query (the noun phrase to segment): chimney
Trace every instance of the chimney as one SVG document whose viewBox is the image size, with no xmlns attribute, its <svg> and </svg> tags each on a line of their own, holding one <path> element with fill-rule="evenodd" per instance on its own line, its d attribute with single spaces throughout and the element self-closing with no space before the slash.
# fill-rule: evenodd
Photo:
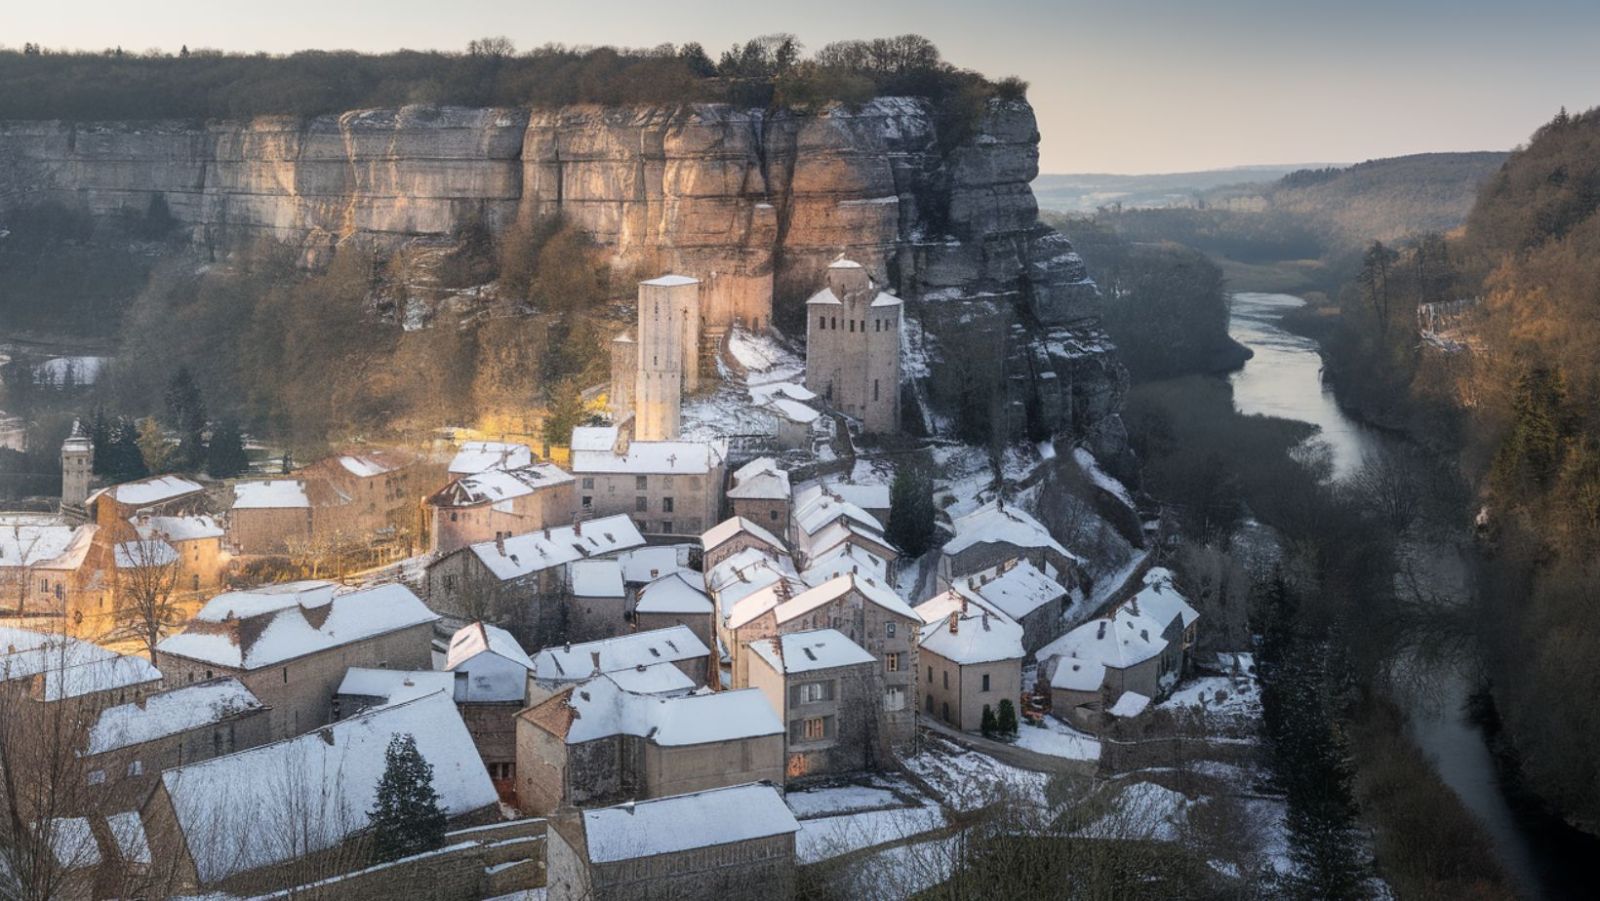
<svg viewBox="0 0 1600 901">
<path fill-rule="evenodd" d="M 547 525 L 543 530 L 543 537 L 547 540 L 551 538 L 551 530 Z"/>
<path fill-rule="evenodd" d="M 1107 621 L 1102 619 L 1098 624 L 1097 639 L 1102 640 L 1106 637 L 1105 636 Z"/>
<path fill-rule="evenodd" d="M 984 609 L 982 613 L 982 626 L 985 632 L 990 631 L 990 619 L 988 610 Z"/>
<path fill-rule="evenodd" d="M 954 635 L 958 634 L 960 615 L 958 612 L 952 612 L 948 618 L 948 626 L 950 634 Z"/>
<path fill-rule="evenodd" d="M 506 554 L 504 539 L 503 535 L 497 533 L 495 540 L 496 549 L 500 556 L 504 557 Z"/>
<path fill-rule="evenodd" d="M 574 524 L 574 532 L 575 536 L 582 536 L 582 519 L 575 519 Z"/>
<path fill-rule="evenodd" d="M 591 657 L 593 665 L 592 674 L 599 675 L 601 671 L 600 660 L 600 651 L 591 651 Z"/>
</svg>

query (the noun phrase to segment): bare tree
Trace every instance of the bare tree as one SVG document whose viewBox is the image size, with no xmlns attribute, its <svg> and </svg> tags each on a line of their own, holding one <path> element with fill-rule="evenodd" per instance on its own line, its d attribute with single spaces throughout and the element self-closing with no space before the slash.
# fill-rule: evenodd
<svg viewBox="0 0 1600 901">
<path fill-rule="evenodd" d="M 184 612 L 176 599 L 183 562 L 175 549 L 154 531 L 138 532 L 130 526 L 124 540 L 118 541 L 114 547 L 115 597 L 113 637 L 136 640 L 143 645 L 149 658 L 154 661 L 155 648 L 164 636 L 184 623 Z"/>
</svg>

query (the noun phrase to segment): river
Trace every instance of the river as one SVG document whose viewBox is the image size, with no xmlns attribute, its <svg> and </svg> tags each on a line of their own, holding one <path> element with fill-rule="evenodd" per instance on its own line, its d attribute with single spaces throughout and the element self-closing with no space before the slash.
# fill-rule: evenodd
<svg viewBox="0 0 1600 901">
<path fill-rule="evenodd" d="M 1574 842 L 1581 846 L 1588 842 L 1537 814 L 1509 802 L 1480 728 L 1467 718 L 1464 708 L 1476 663 L 1470 659 L 1427 663 L 1428 689 L 1415 691 L 1408 705 L 1411 737 L 1432 762 L 1437 773 L 1484 828 L 1498 858 L 1520 896 L 1531 898 L 1592 898 L 1595 861 L 1574 862 Z M 1335 479 L 1347 479 L 1360 467 L 1364 455 L 1396 439 L 1346 417 L 1322 377 L 1322 364 L 1316 341 L 1285 331 L 1279 323 L 1284 314 L 1304 304 L 1300 298 L 1283 294 L 1235 293 L 1230 324 L 1230 335 L 1255 353 L 1242 369 L 1231 376 L 1235 407 L 1242 413 L 1267 415 L 1311 423 L 1320 430 L 1313 440 L 1325 443 L 1331 452 Z M 1432 577 L 1454 584 L 1445 589 L 1465 601 L 1467 563 L 1450 549 L 1432 548 L 1423 562 Z"/>
</svg>

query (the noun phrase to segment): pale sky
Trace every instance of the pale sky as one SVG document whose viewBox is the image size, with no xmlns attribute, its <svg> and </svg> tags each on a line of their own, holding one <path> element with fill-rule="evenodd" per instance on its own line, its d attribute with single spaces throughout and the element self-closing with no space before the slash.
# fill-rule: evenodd
<svg viewBox="0 0 1600 901">
<path fill-rule="evenodd" d="M 458 49 L 477 36 L 506 35 L 522 50 L 550 42 L 642 46 L 699 40 L 714 57 L 733 42 L 766 32 L 791 31 L 811 50 L 834 40 L 917 32 L 935 41 L 950 61 L 994 76 L 1017 75 L 1029 81 L 1042 135 L 1042 172 L 1151 173 L 1259 164 L 1362 159 L 1423 151 L 1505 149 L 1523 141 L 1563 105 L 1575 110 L 1600 105 L 1600 0 L 1209 0 L 876 0 L 592 2 L 533 0 L 281 0 L 237 3 L 226 0 L 76 0 L 70 3 L 6 0 L 0 7 L 0 44 L 87 48 L 212 47 L 232 51 Z"/>
</svg>

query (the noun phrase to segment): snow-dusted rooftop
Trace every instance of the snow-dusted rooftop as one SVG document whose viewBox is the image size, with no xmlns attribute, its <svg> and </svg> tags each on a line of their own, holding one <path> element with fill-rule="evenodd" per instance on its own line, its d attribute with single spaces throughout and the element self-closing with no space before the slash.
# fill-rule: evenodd
<svg viewBox="0 0 1600 901">
<path fill-rule="evenodd" d="M 121 654 L 95 644 L 58 633 L 47 633 L 0 625 L 0 683 L 43 676 L 42 700 L 57 701 L 98 692 L 114 691 L 158 682 L 162 677 L 160 672 L 143 657 Z"/>
<path fill-rule="evenodd" d="M 442 692 L 448 697 L 454 694 L 456 677 L 454 672 L 436 670 L 416 671 L 355 667 L 347 668 L 344 678 L 335 692 L 340 696 L 381 698 L 384 705 L 404 703 L 431 694 Z"/>
<path fill-rule="evenodd" d="M 446 657 L 446 669 L 453 670 L 477 656 L 486 652 L 495 654 L 519 665 L 531 672 L 534 668 L 533 661 L 509 632 L 499 627 L 480 622 L 475 622 L 459 629 L 452 637 Z"/>
<path fill-rule="evenodd" d="M 448 469 L 450 475 L 470 475 L 494 469 L 514 469 L 529 466 L 533 461 L 532 451 L 526 444 L 496 441 L 466 441 L 461 444 Z"/>
<path fill-rule="evenodd" d="M 723 616 L 728 616 L 744 600 L 781 582 L 786 583 L 791 596 L 804 591 L 807 586 L 799 579 L 787 554 L 774 555 L 752 547 L 744 549 L 721 561 L 706 574 L 706 583 L 717 603 Z"/>
<path fill-rule="evenodd" d="M 857 505 L 849 502 L 834 494 L 826 486 L 814 485 L 803 489 L 796 495 L 793 516 L 795 522 L 806 535 L 814 534 L 825 526 L 842 518 L 852 520 L 873 532 L 882 533 L 884 526 L 876 517 Z"/>
<path fill-rule="evenodd" d="M 1129 718 L 1138 716 L 1150 705 L 1151 698 L 1137 692 L 1125 691 L 1106 712 L 1111 716 L 1121 718 Z"/>
<path fill-rule="evenodd" d="M 0 567 L 32 567 L 54 563 L 66 555 L 80 531 L 86 531 L 86 538 L 82 540 L 81 552 L 86 553 L 94 531 L 90 526 L 76 527 L 56 522 L 12 521 L 0 524 Z M 52 564 L 51 569 L 60 568 Z"/>
<path fill-rule="evenodd" d="M 616 555 L 616 559 L 621 563 L 624 581 L 628 583 L 644 583 L 653 581 L 674 573 L 688 570 L 687 566 L 680 562 L 679 553 L 680 546 L 649 546 L 626 551 Z"/>
<path fill-rule="evenodd" d="M 793 674 L 844 666 L 875 663 L 875 657 L 836 629 L 820 629 L 782 635 L 776 638 L 752 642 L 749 646 L 753 652 L 780 673 Z"/>
<path fill-rule="evenodd" d="M 772 610 L 779 624 L 791 621 L 833 601 L 854 590 L 868 601 L 888 611 L 899 614 L 913 620 L 921 620 L 916 612 L 889 587 L 871 578 L 854 574 L 840 575 L 789 599 L 769 589 L 758 594 L 749 596 L 738 604 L 728 619 L 729 628 L 740 628 Z"/>
<path fill-rule="evenodd" d="M 114 564 L 117 569 L 133 569 L 143 567 L 160 567 L 178 563 L 180 554 L 167 541 L 160 538 L 140 538 L 135 540 L 117 543 L 114 548 Z"/>
<path fill-rule="evenodd" d="M 743 534 L 749 535 L 779 553 L 786 551 L 786 544 L 766 529 L 745 517 L 735 516 L 727 519 L 710 528 L 701 536 L 702 546 L 706 551 L 710 551 Z"/>
<path fill-rule="evenodd" d="M 669 273 L 664 275 L 640 282 L 642 285 L 668 287 L 674 287 L 694 284 L 698 284 L 699 280 L 692 277 Z"/>
<path fill-rule="evenodd" d="M 663 614 L 710 615 L 713 610 L 712 602 L 702 589 L 703 583 L 696 573 L 677 572 L 659 578 L 640 589 L 635 606 L 635 612 L 639 614 Z"/>
<path fill-rule="evenodd" d="M 675 665 L 668 663 L 658 663 L 647 666 L 642 666 L 610 672 L 605 675 L 624 690 L 638 694 L 671 695 L 682 695 L 691 693 L 699 686 Z"/>
<path fill-rule="evenodd" d="M 423 759 L 431 765 L 440 807 L 452 817 L 494 806 L 499 798 L 471 737 L 448 694 L 436 693 L 402 704 L 380 707 L 291 739 L 165 771 L 161 780 L 171 800 L 178 825 L 201 884 L 211 884 L 234 875 L 330 848 L 368 826 L 390 739 L 399 734 L 411 734 Z"/>
<path fill-rule="evenodd" d="M 943 548 L 946 555 L 956 554 L 980 543 L 1005 543 L 1024 548 L 1049 548 L 1071 559 L 1077 558 L 1052 537 L 1047 529 L 1029 514 L 1013 505 L 1002 506 L 997 502 L 991 502 L 964 516 L 955 519 L 952 524 L 954 536 Z"/>
<path fill-rule="evenodd" d="M 180 687 L 150 695 L 137 702 L 118 705 L 104 709 L 89 730 L 84 754 L 98 754 L 179 734 L 265 708 L 262 702 L 237 679 L 225 678 Z"/>
<path fill-rule="evenodd" d="M 338 464 L 351 474 L 359 478 L 369 478 L 396 471 L 401 467 L 399 463 L 380 455 L 370 454 L 345 454 L 338 458 Z"/>
<path fill-rule="evenodd" d="M 592 557 L 610 554 L 644 545 L 644 539 L 628 516 L 619 514 L 569 526 L 561 526 L 473 545 L 467 550 L 479 558 L 495 577 L 503 581 L 524 576 Z"/>
<path fill-rule="evenodd" d="M 789 474 L 779 467 L 772 457 L 760 457 L 735 471 L 732 476 L 732 486 L 727 493 L 728 499 L 771 500 L 789 500 L 791 493 Z"/>
<path fill-rule="evenodd" d="M 225 533 L 215 517 L 207 515 L 194 515 L 190 516 L 167 516 L 135 517 L 130 520 L 136 527 L 140 536 L 158 535 L 171 542 L 178 542 L 203 539 L 222 538 Z"/>
<path fill-rule="evenodd" d="M 233 509 L 310 508 L 310 503 L 304 482 L 296 479 L 276 479 L 237 482 L 233 486 L 234 498 Z"/>
<path fill-rule="evenodd" d="M 726 443 L 683 441 L 629 441 L 625 455 L 613 453 L 617 435 L 617 426 L 603 427 L 581 427 L 573 430 L 571 467 L 574 473 L 704 474 L 721 464 L 726 455 Z"/>
<path fill-rule="evenodd" d="M 579 560 L 568 565 L 568 576 L 570 589 L 573 596 L 583 598 L 624 598 L 626 594 L 620 562 L 615 560 Z"/>
<path fill-rule="evenodd" d="M 710 650 L 687 626 L 680 626 L 635 633 L 591 642 L 545 648 L 534 655 L 535 676 L 541 680 L 558 681 L 577 681 L 586 679 L 598 672 L 603 674 L 625 669 L 662 663 L 672 663 L 709 656 Z"/>
<path fill-rule="evenodd" d="M 1180 619 L 1183 627 L 1188 629 L 1200 616 L 1175 586 L 1173 573 L 1165 567 L 1153 567 L 1144 575 L 1142 588 L 1135 596 L 1124 602 L 1123 606 L 1132 612 L 1147 617 L 1164 629 L 1175 620 Z"/>
<path fill-rule="evenodd" d="M 120 504 L 136 507 L 152 505 L 204 491 L 203 486 L 192 480 L 177 475 L 161 475 L 108 487 L 95 492 L 88 500 L 93 500 L 100 497 L 108 497 Z"/>
<path fill-rule="evenodd" d="M 531 494 L 542 489 L 572 483 L 572 476 L 551 463 L 541 463 L 512 469 L 492 469 L 463 476 L 429 497 L 429 503 L 438 506 L 464 507 L 485 504 L 497 504 Z"/>
<path fill-rule="evenodd" d="M 338 594 L 331 583 L 301 583 L 273 587 L 291 590 L 238 592 L 221 595 L 206 604 L 183 632 L 167 637 L 156 648 L 160 652 L 240 670 L 252 670 L 438 620 L 408 587 L 396 582 Z"/>
<path fill-rule="evenodd" d="M 582 816 L 590 862 L 606 863 L 705 848 L 795 833 L 800 826 L 776 789 L 768 784 L 750 784 L 585 811 Z"/>
<path fill-rule="evenodd" d="M 1065 596 L 1068 591 L 1026 560 L 1022 560 L 1009 568 L 995 567 L 955 581 L 952 587 L 960 593 L 982 599 L 988 606 L 1001 611 L 1014 620 L 1019 621 L 1041 607 Z"/>
<path fill-rule="evenodd" d="M 1158 655 L 1166 648 L 1167 642 L 1161 635 L 1161 626 L 1149 618 L 1132 613 L 1123 607 L 1111 617 L 1088 621 L 1040 649 L 1036 654 L 1037 660 L 1044 661 L 1054 658 L 1072 658 L 1099 663 L 1118 669 L 1134 666 Z M 1055 666 L 1059 673 L 1059 661 Z"/>
<path fill-rule="evenodd" d="M 785 728 L 760 689 L 750 688 L 700 694 L 669 696 L 640 694 L 623 690 L 613 679 L 604 675 L 581 683 L 543 703 L 562 705 L 571 712 L 563 738 L 571 745 L 619 735 L 642 737 L 659 746 L 678 747 L 782 734 Z"/>
<path fill-rule="evenodd" d="M 1020 625 L 1004 617 L 990 614 L 987 610 L 969 608 L 969 612 L 952 614 L 957 629 L 952 631 L 950 617 L 923 625 L 919 647 L 959 665 L 981 664 L 1007 660 L 1020 660 L 1026 655 L 1022 644 L 1023 630 Z"/>
<path fill-rule="evenodd" d="M 885 558 L 852 541 L 841 541 L 812 560 L 810 564 L 801 574 L 802 580 L 812 586 L 819 585 L 841 575 L 853 573 L 887 582 L 887 562 Z"/>
</svg>

